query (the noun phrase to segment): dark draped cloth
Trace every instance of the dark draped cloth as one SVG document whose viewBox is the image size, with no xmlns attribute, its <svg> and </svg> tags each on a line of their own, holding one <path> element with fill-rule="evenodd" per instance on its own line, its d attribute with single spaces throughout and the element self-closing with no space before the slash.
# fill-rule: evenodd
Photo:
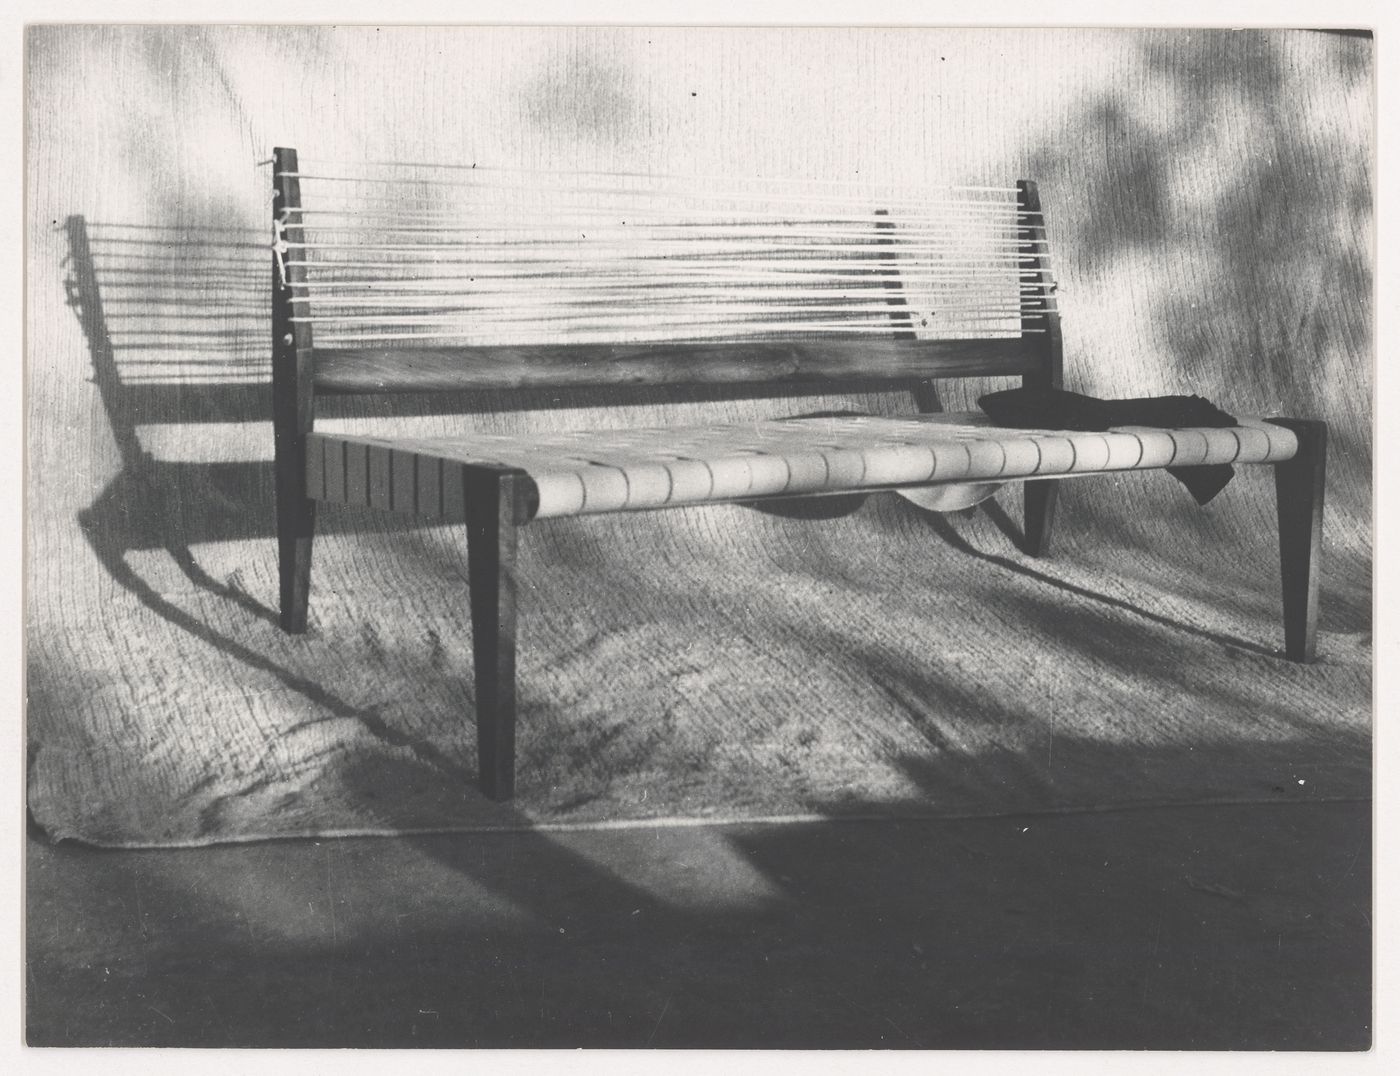
<svg viewBox="0 0 1400 1076">
<path fill-rule="evenodd" d="M 1059 389 L 1023 387 L 984 395 L 977 402 L 995 425 L 1010 428 L 1085 431 L 1106 431 L 1114 427 L 1142 426 L 1172 429 L 1191 427 L 1225 427 L 1238 425 L 1236 419 L 1197 394 L 1111 400 L 1100 399 Z M 1207 504 L 1233 479 L 1234 469 L 1228 464 L 1166 468 L 1167 472 L 1182 483 L 1201 506 Z"/>
</svg>

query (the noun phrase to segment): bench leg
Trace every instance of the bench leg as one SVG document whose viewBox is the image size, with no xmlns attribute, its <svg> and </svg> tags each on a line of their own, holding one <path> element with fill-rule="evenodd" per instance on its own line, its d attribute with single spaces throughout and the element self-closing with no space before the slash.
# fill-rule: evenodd
<svg viewBox="0 0 1400 1076">
<path fill-rule="evenodd" d="M 1274 465 L 1278 518 L 1285 643 L 1285 654 L 1289 660 L 1306 663 L 1315 660 L 1325 480 L 1327 428 L 1321 421 L 1277 419 L 1270 421 L 1293 431 L 1299 439 L 1299 451 L 1295 457 Z"/>
<path fill-rule="evenodd" d="M 280 622 L 284 631 L 295 634 L 304 633 L 307 626 L 311 564 L 315 519 L 315 502 L 307 498 L 304 471 L 304 456 L 288 451 L 285 456 L 278 457 L 276 476 L 276 500 L 279 565 Z M 288 460 L 286 456 L 301 457 Z"/>
<path fill-rule="evenodd" d="M 1046 556 L 1049 551 L 1059 483 L 1053 480 L 1024 481 L 1024 536 L 1025 552 L 1033 556 Z"/>
<path fill-rule="evenodd" d="M 517 507 L 519 500 L 514 473 L 499 469 L 467 467 L 464 479 L 464 498 L 467 525 L 469 582 L 476 692 L 479 775 L 481 789 L 488 798 L 499 801 L 509 800 L 514 794 Z"/>
</svg>

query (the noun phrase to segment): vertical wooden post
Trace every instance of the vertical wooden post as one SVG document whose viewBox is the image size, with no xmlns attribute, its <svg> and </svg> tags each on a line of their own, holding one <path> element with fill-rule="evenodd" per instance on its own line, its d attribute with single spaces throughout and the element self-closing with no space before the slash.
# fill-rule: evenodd
<svg viewBox="0 0 1400 1076">
<path fill-rule="evenodd" d="M 1055 283 L 1043 256 L 1048 247 L 1037 185 L 1033 181 L 1022 180 L 1017 182 L 1017 206 L 1022 217 L 1019 225 L 1021 286 L 1035 289 L 1023 295 L 1022 338 L 1040 358 L 1041 369 L 1022 377 L 1024 387 L 1062 388 L 1063 353 L 1059 317 L 1053 298 Z M 1049 551 L 1059 485 L 1058 480 L 1037 480 L 1024 482 L 1024 525 L 1025 551 L 1034 556 L 1045 556 Z"/>
<path fill-rule="evenodd" d="M 305 294 L 305 267 L 286 265 L 286 261 L 302 257 L 300 250 L 274 252 L 272 270 L 272 385 L 281 625 L 286 632 L 300 633 L 306 630 L 315 506 L 306 493 L 306 439 L 314 420 L 312 337 L 310 324 L 292 321 L 294 311 L 305 313 Z M 296 150 L 277 147 L 273 159 L 273 207 L 274 237 L 293 244 L 302 242 L 301 214 L 289 211 L 301 207 Z"/>
<path fill-rule="evenodd" d="M 480 787 L 487 797 L 499 801 L 509 800 L 514 793 L 516 695 L 516 560 L 518 527 L 533 515 L 535 492 L 533 483 L 524 472 L 506 467 L 464 466 L 463 488 L 468 544 L 468 568 L 473 641 Z"/>
<path fill-rule="evenodd" d="M 1270 419 L 1273 423 L 1294 432 L 1299 442 L 1298 454 L 1274 465 L 1278 520 L 1285 645 L 1285 655 L 1292 661 L 1304 663 L 1315 661 L 1326 464 L 1327 427 L 1324 422 L 1308 420 Z"/>
<path fill-rule="evenodd" d="M 879 259 L 890 264 L 890 268 L 880 275 L 888 294 L 887 303 L 891 309 L 891 320 L 895 327 L 894 338 L 901 340 L 914 340 L 918 338 L 913 328 L 912 316 L 898 275 L 891 234 L 894 230 L 894 223 L 889 218 L 888 210 L 879 209 L 875 211 L 877 236 L 876 242 L 883 249 L 878 252 Z M 943 411 L 935 380 L 926 379 L 915 383 L 912 390 L 917 410 L 925 413 Z"/>
</svg>

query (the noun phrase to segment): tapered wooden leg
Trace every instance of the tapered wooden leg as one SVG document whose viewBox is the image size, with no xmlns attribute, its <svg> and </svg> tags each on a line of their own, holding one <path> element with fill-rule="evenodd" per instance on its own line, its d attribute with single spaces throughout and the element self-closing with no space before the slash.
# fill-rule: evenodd
<svg viewBox="0 0 1400 1076">
<path fill-rule="evenodd" d="M 1324 504 L 1327 432 L 1326 424 L 1320 421 L 1276 419 L 1270 421 L 1293 431 L 1299 439 L 1299 451 L 1294 458 L 1274 465 L 1278 516 L 1285 645 L 1285 654 L 1291 661 L 1307 663 L 1315 660 L 1321 547 Z"/>
<path fill-rule="evenodd" d="M 286 632 L 298 634 L 306 631 L 315 507 L 307 492 L 307 438 L 314 424 L 313 343 L 309 318 L 295 318 L 295 298 L 305 298 L 306 267 L 286 264 L 275 250 L 271 259 L 271 322 L 272 394 L 281 625 Z M 274 221 L 285 221 L 291 210 L 301 207 L 296 151 L 278 147 L 273 151 Z M 302 243 L 299 215 L 283 233 L 287 242 Z"/>
<path fill-rule="evenodd" d="M 1059 483 L 1054 480 L 1039 480 L 1024 482 L 1024 540 L 1025 552 L 1033 556 L 1046 556 L 1049 551 Z"/>
<path fill-rule="evenodd" d="M 311 563 L 315 518 L 315 502 L 307 498 L 304 471 L 304 454 L 290 447 L 285 450 L 279 445 L 276 474 L 278 547 L 279 553 L 280 617 L 282 630 L 297 634 L 305 632 L 307 625 Z"/>
<path fill-rule="evenodd" d="M 466 509 L 470 598 L 473 637 L 480 787 L 487 797 L 499 801 L 509 800 L 514 795 L 515 742 L 516 561 L 518 521 L 522 519 L 523 475 L 511 470 L 467 467 L 464 478 L 464 501 Z"/>
</svg>

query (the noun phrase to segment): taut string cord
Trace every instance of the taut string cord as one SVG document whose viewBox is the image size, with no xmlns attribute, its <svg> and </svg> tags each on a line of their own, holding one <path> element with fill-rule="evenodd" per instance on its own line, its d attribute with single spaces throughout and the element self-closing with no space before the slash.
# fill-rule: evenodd
<svg viewBox="0 0 1400 1076">
<path fill-rule="evenodd" d="M 321 167 L 276 173 L 278 180 L 294 180 L 312 204 L 281 207 L 274 221 L 272 245 L 281 284 L 291 292 L 292 322 L 316 326 L 321 347 L 414 343 L 623 342 L 782 338 L 801 333 L 985 339 L 1045 331 L 1044 316 L 1054 312 L 1040 214 L 1022 208 L 1016 187 L 944 187 L 932 192 L 885 188 L 810 193 L 819 183 L 754 181 L 745 189 L 702 189 L 695 181 L 597 172 L 592 186 L 564 174 L 457 168 L 453 176 L 336 174 Z M 900 296 L 900 318 L 891 317 L 891 288 Z M 404 163 L 384 166 L 400 170 L 426 167 Z"/>
<path fill-rule="evenodd" d="M 784 177 L 737 177 L 731 174 L 662 173 L 607 170 L 521 168 L 517 167 L 439 162 L 309 159 L 305 162 L 315 168 L 328 169 L 405 168 L 434 171 L 463 172 L 492 175 L 524 176 L 532 178 L 551 177 L 575 183 L 581 178 L 609 180 L 628 180 L 679 185 L 723 183 L 747 183 L 777 186 L 827 186 L 886 192 L 905 191 L 922 194 L 932 190 L 955 190 L 1015 193 L 1016 188 L 959 184 L 928 184 L 918 185 L 879 183 L 867 180 Z"/>
<path fill-rule="evenodd" d="M 357 176 L 296 172 L 275 172 L 275 178 L 317 183 L 373 184 L 401 188 L 415 186 L 479 190 L 505 189 L 511 192 L 568 192 L 594 195 L 636 198 L 694 199 L 702 201 L 724 201 L 846 206 L 852 208 L 868 205 L 871 197 L 878 197 L 891 207 L 905 204 L 950 205 L 961 207 L 1015 205 L 1016 188 L 943 188 L 948 191 L 989 192 L 1003 197 L 976 198 L 972 197 L 935 199 L 925 196 L 916 197 L 873 191 L 854 196 L 841 197 L 772 191 L 718 191 L 685 188 L 675 185 L 649 188 L 642 186 L 580 187 L 576 184 L 565 187 L 517 181 L 512 181 L 506 188 L 493 188 L 484 183 L 457 179 Z"/>
</svg>

